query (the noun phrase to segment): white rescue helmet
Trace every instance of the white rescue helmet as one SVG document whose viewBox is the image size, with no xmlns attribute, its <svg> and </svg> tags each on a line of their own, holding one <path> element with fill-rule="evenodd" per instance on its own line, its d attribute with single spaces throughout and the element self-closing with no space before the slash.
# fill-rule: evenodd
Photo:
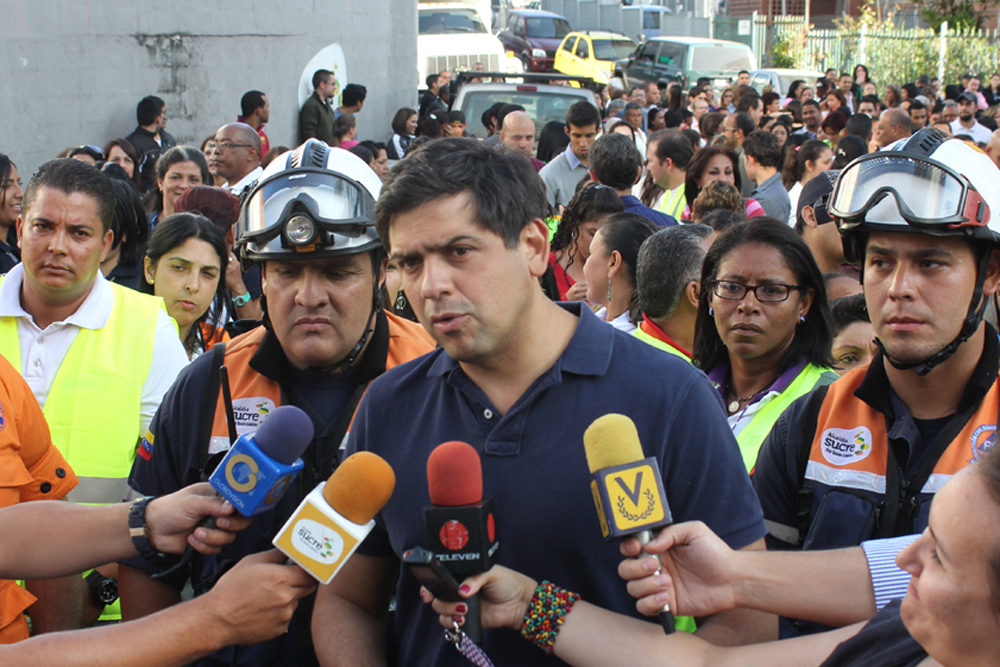
<svg viewBox="0 0 1000 667">
<path fill-rule="evenodd" d="M 270 163 L 243 202 L 236 230 L 236 246 L 244 265 L 252 261 L 309 259 L 362 253 L 381 248 L 381 243 L 375 228 L 374 207 L 380 192 L 381 181 L 368 164 L 350 152 L 330 147 L 321 141 L 310 139 L 294 150 L 281 154 Z"/>
</svg>

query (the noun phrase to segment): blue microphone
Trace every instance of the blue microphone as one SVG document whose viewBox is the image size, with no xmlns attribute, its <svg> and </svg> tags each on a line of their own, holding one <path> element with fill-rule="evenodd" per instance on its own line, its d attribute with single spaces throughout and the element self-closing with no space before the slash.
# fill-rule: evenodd
<svg viewBox="0 0 1000 667">
<path fill-rule="evenodd" d="M 300 457 L 313 438 L 314 432 L 312 421 L 304 411 L 294 406 L 287 405 L 276 408 L 256 431 L 239 437 L 208 480 L 224 499 L 228 500 L 240 514 L 248 517 L 268 511 L 274 507 L 305 465 Z"/>
</svg>

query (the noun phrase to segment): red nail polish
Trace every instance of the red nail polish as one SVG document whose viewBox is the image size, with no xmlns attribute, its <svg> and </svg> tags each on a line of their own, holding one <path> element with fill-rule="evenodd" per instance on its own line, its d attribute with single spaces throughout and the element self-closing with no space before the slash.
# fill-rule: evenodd
<svg viewBox="0 0 1000 667">
<path fill-rule="evenodd" d="M 463 584 L 463 585 L 459 587 L 459 592 L 464 593 L 468 593 L 472 590 L 471 589 L 468 585 Z"/>
<path fill-rule="evenodd" d="M 466 605 L 464 604 L 460 604 L 456 606 L 456 610 L 459 614 L 463 614 L 467 613 L 468 609 Z"/>
<path fill-rule="evenodd" d="M 456 623 L 460 626 L 464 624 L 464 616 L 455 616 L 454 619 L 455 623 Z"/>
</svg>

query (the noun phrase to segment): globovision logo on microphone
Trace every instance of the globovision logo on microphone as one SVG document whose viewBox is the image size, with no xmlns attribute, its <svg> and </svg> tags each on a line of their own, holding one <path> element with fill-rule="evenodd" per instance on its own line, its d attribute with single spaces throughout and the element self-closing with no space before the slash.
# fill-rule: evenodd
<svg viewBox="0 0 1000 667">
<path fill-rule="evenodd" d="M 226 481 L 233 490 L 239 493 L 245 493 L 249 492 L 255 488 L 257 484 L 257 474 L 259 471 L 258 463 L 252 458 L 244 454 L 237 454 L 229 457 L 225 469 L 225 473 Z"/>
</svg>

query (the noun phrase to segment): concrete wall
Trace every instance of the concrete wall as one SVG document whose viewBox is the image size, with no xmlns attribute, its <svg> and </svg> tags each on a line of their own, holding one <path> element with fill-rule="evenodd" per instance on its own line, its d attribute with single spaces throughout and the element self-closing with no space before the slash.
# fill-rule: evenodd
<svg viewBox="0 0 1000 667">
<path fill-rule="evenodd" d="M 358 117 L 359 137 L 383 141 L 391 135 L 390 121 L 398 107 L 416 105 L 416 2 L 409 0 L 139 0 L 130 3 L 123 0 L 0 0 L 0 120 L 0 151 L 12 157 L 25 181 L 36 166 L 68 146 L 103 143 L 111 138 L 127 136 L 135 127 L 135 105 L 144 95 L 155 94 L 166 101 L 168 117 L 167 129 L 179 142 L 196 145 L 239 114 L 239 100 L 245 91 L 258 88 L 270 97 L 271 118 L 266 130 L 272 145 L 294 146 L 297 138 L 298 84 L 302 69 L 316 53 L 333 41 L 345 51 L 348 81 L 366 84 L 369 98 Z"/>
</svg>

